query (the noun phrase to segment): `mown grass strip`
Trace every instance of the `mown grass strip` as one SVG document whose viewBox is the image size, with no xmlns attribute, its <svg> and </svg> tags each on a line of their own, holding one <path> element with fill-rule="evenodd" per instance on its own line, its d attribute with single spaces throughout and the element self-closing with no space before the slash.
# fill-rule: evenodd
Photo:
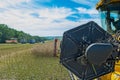
<svg viewBox="0 0 120 80">
<path fill-rule="evenodd" d="M 15 51 L 13 56 L 12 53 L 13 53 L 11 49 L 13 48 L 5 50 L 4 53 L 6 50 L 6 54 L 8 51 L 10 55 L 6 57 L 2 60 L 0 60 L 0 80 L 4 79 L 7 80 L 70 80 L 67 70 L 59 63 L 59 58 L 55 57 L 53 57 L 52 52 L 53 50 L 52 45 L 53 47 L 53 42 L 42 44 L 38 44 L 30 45 L 27 44 L 23 46 L 22 44 L 21 47 L 18 47 L 22 49 L 14 48 L 13 52 L 14 51 Z M 12 46 L 17 46 L 20 44 L 16 45 L 18 44 L 14 45 Z M 35 54 L 36 51 L 34 50 L 37 50 L 37 56 L 36 53 Z M 38 49 L 35 49 L 36 48 Z"/>
</svg>

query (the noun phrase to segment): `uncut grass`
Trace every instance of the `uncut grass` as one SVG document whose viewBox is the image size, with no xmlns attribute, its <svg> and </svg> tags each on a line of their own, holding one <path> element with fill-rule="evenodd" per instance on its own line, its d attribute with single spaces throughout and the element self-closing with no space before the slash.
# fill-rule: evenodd
<svg viewBox="0 0 120 80">
<path fill-rule="evenodd" d="M 52 41 L 48 42 L 45 43 L 40 45 L 41 44 L 35 45 L 32 49 L 32 54 L 37 57 L 53 57 L 54 49 L 54 42 Z M 60 49 L 59 48 L 60 42 L 58 41 L 57 45 L 57 49 L 56 53 L 59 54 L 60 52 L 59 51 Z"/>
<path fill-rule="evenodd" d="M 1 66 L 0 68 L 0 80 L 3 79 L 8 80 L 12 79 L 13 80 L 70 80 L 67 70 L 59 63 L 59 58 L 55 57 L 51 57 L 53 56 L 53 47 L 52 49 L 53 45 L 53 42 L 48 42 L 44 44 L 39 44 L 31 45 L 32 47 L 30 51 L 30 49 L 24 52 L 16 54 L 13 56 L 11 57 L 10 55 L 6 60 L 6 58 L 0 62 L 4 63 L 2 68 Z M 39 52 L 37 51 L 38 52 L 36 56 L 35 49 L 35 48 L 39 49 Z M 45 50 L 42 49 L 46 48 L 45 49 Z M 41 50 L 43 51 L 40 51 Z"/>
</svg>

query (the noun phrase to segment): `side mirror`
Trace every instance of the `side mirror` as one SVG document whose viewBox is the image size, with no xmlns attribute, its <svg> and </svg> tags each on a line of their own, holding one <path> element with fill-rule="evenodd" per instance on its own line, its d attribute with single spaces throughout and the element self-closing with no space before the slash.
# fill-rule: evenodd
<svg viewBox="0 0 120 80">
<path fill-rule="evenodd" d="M 106 61 L 110 56 L 111 55 L 113 50 L 113 46 L 109 43 L 95 43 L 91 44 L 91 45 L 87 47 L 85 55 L 89 63 L 90 62 L 92 64 L 96 65 L 100 65 L 105 62 L 106 62 Z"/>
</svg>

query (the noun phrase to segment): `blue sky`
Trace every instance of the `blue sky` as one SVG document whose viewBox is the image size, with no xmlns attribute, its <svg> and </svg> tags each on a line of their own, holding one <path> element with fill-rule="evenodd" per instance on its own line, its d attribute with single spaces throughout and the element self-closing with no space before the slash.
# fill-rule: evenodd
<svg viewBox="0 0 120 80">
<path fill-rule="evenodd" d="M 63 33 L 65 31 L 78 26 L 82 24 L 86 23 L 92 20 L 92 21 L 96 21 L 99 25 L 100 24 L 100 20 L 99 15 L 97 10 L 95 10 L 95 6 L 98 1 L 99 0 L 0 0 L 0 24 L 6 24 L 10 27 L 19 30 L 21 30 L 32 35 L 45 36 L 61 36 Z"/>
</svg>

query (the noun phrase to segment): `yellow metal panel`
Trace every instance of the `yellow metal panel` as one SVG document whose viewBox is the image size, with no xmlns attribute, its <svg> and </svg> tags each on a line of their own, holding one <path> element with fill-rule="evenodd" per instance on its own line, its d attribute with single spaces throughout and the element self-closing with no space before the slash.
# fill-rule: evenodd
<svg viewBox="0 0 120 80">
<path fill-rule="evenodd" d="M 106 75 L 100 77 L 101 80 L 120 80 L 120 61 L 118 62 L 116 62 L 115 67 L 115 71 Z"/>
<path fill-rule="evenodd" d="M 101 6 L 103 5 L 104 1 L 105 0 L 101 0 L 97 3 L 96 8 L 97 9 Z"/>
<path fill-rule="evenodd" d="M 97 3 L 96 8 L 97 9 L 98 9 L 105 4 L 107 5 L 110 4 L 120 2 L 120 0 L 101 0 Z"/>
</svg>

